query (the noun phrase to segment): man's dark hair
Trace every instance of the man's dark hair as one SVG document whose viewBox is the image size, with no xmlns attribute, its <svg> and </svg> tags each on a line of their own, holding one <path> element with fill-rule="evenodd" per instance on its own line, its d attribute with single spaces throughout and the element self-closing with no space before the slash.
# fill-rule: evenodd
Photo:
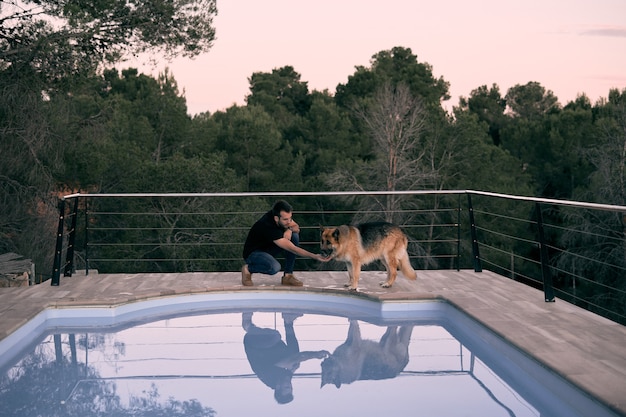
<svg viewBox="0 0 626 417">
<path fill-rule="evenodd" d="M 280 217 L 280 212 L 283 211 L 287 213 L 292 213 L 292 207 L 290 204 L 283 200 L 279 200 L 274 203 L 274 205 L 272 209 L 273 216 Z"/>
</svg>

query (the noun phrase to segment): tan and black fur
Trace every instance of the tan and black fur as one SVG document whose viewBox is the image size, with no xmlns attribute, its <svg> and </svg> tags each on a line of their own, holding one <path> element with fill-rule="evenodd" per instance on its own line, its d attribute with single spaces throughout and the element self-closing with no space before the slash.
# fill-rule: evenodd
<svg viewBox="0 0 626 417">
<path fill-rule="evenodd" d="M 409 361 L 409 354 L 408 350 L 412 332 L 414 326 L 389 326 L 379 342 L 362 339 L 358 322 L 351 319 L 347 338 L 345 342 L 336 348 L 334 352 L 321 362 L 321 386 L 332 384 L 339 388 L 343 384 L 348 384 L 360 380 L 377 380 L 394 378 L 405 368 Z"/>
<path fill-rule="evenodd" d="M 373 222 L 352 226 L 344 225 L 334 228 L 328 228 L 322 227 L 321 236 L 321 253 L 336 260 L 346 262 L 350 281 L 345 285 L 351 290 L 357 290 L 358 283 L 362 265 L 366 265 L 377 260 L 381 260 L 387 271 L 387 281 L 381 283 L 382 287 L 387 288 L 391 287 L 395 281 L 399 267 L 405 277 L 412 280 L 416 279 L 416 272 L 411 266 L 409 256 L 407 251 L 408 239 L 401 229 L 396 225 L 385 222 Z"/>
</svg>

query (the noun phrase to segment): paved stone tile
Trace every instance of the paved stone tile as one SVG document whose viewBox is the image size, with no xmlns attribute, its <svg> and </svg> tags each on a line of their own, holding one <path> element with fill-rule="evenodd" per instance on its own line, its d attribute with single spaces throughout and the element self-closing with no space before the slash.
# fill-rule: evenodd
<svg viewBox="0 0 626 417">
<path fill-rule="evenodd" d="M 378 284 L 385 279 L 385 272 L 373 271 L 362 272 L 358 293 L 350 292 L 343 287 L 347 280 L 347 271 L 308 271 L 295 273 L 304 283 L 304 287 L 287 287 L 280 285 L 280 276 L 253 275 L 254 287 L 242 287 L 240 272 L 167 274 L 98 274 L 93 271 L 88 276 L 76 274 L 72 277 L 62 277 L 60 286 L 52 287 L 48 283 L 26 288 L 0 288 L 0 340 L 9 335 L 44 309 L 84 306 L 114 306 L 147 299 L 216 291 L 303 291 L 335 295 L 339 294 L 390 302 L 401 300 L 445 300 L 482 324 L 504 339 L 626 417 L 626 327 L 622 326 L 561 300 L 546 304 L 542 292 L 488 271 L 478 273 L 468 270 L 458 271 L 438 270 L 434 271 L 418 271 L 418 280 L 410 281 L 399 276 L 392 289 L 383 289 Z"/>
</svg>

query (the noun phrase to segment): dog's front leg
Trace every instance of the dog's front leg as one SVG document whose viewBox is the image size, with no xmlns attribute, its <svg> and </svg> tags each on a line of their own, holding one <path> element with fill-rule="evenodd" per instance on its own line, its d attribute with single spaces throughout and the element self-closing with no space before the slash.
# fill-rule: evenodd
<svg viewBox="0 0 626 417">
<path fill-rule="evenodd" d="M 356 291 L 358 290 L 358 284 L 360 273 L 361 266 L 360 263 L 352 262 L 349 266 L 348 268 L 350 279 L 349 285 L 347 286 L 349 290 Z"/>
<path fill-rule="evenodd" d="M 349 278 L 348 283 L 344 284 L 344 287 L 349 288 L 351 287 L 353 279 L 353 274 L 352 263 L 348 262 L 346 262 L 346 266 Z"/>
</svg>

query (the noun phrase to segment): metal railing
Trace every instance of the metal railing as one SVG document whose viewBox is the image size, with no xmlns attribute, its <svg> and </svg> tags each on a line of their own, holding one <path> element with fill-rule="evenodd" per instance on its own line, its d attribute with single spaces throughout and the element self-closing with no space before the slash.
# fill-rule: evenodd
<svg viewBox="0 0 626 417">
<path fill-rule="evenodd" d="M 319 225 L 330 226 L 372 220 L 388 220 L 400 225 L 410 238 L 409 251 L 413 265 L 419 269 L 451 269 L 472 268 L 479 273 L 484 268 L 543 290 L 545 300 L 550 302 L 559 297 L 621 323 L 626 323 L 626 207 L 622 206 L 517 196 L 469 190 L 435 191 L 206 193 L 73 194 L 63 197 L 59 204 L 60 213 L 51 285 L 59 285 L 61 273 L 68 278 L 78 269 L 111 273 L 219 271 L 238 271 L 242 264 L 241 251 L 248 230 L 254 221 L 270 208 L 275 199 L 287 199 L 294 207 L 294 217 L 301 227 L 301 246 L 313 252 L 319 251 Z M 341 266 L 333 263 L 323 264 L 298 258 L 297 269 L 332 269 Z"/>
</svg>

